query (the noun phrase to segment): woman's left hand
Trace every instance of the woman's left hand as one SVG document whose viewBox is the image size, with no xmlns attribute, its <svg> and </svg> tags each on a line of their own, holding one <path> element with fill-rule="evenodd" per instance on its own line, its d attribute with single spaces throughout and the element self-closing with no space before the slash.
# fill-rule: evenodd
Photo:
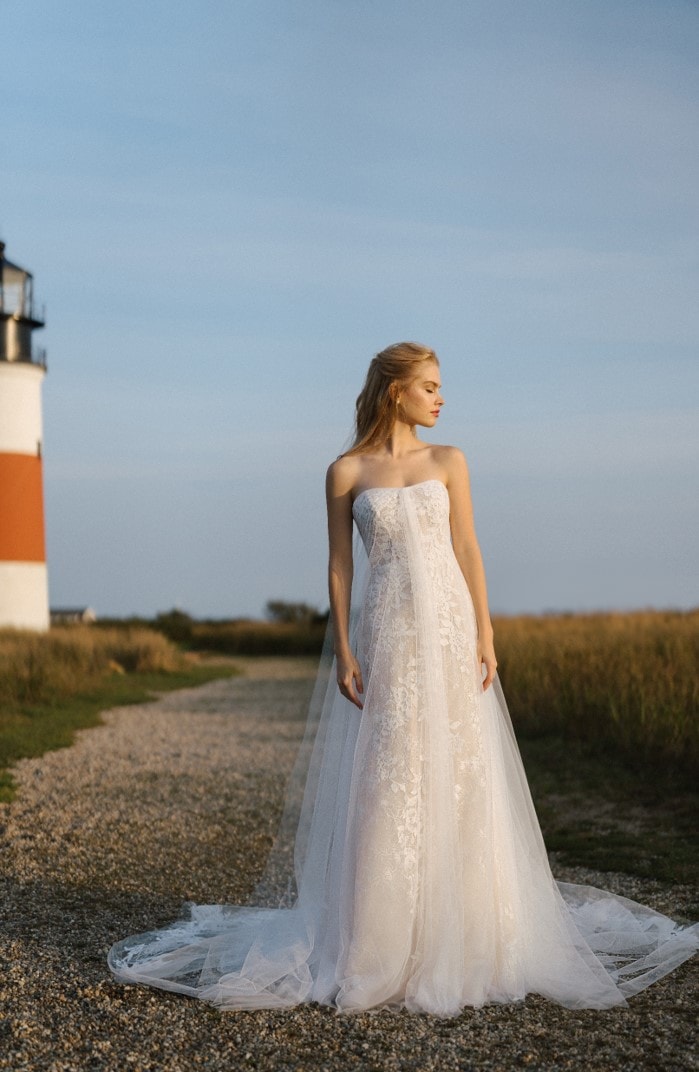
<svg viewBox="0 0 699 1072">
<path fill-rule="evenodd" d="M 480 668 L 485 664 L 486 670 L 486 675 L 482 682 L 483 692 L 489 687 L 493 680 L 496 672 L 497 662 L 492 638 L 479 638 L 477 646 L 477 661 Z"/>
</svg>

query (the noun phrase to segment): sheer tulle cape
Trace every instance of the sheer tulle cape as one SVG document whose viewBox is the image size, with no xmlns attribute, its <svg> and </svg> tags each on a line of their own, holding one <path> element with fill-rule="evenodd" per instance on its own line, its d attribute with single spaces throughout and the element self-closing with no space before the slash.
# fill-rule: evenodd
<svg viewBox="0 0 699 1072">
<path fill-rule="evenodd" d="M 699 948 L 699 925 L 684 926 L 647 907 L 595 887 L 554 881 L 498 677 L 484 694 L 480 687 L 473 604 L 449 544 L 446 493 L 437 480 L 404 489 L 376 489 L 355 504 L 372 565 L 357 538 L 350 635 L 365 670 L 364 714 L 345 701 L 336 687 L 331 637 L 327 636 L 304 736 L 288 787 L 279 834 L 249 905 L 189 905 L 186 917 L 166 928 L 127 938 L 112 947 L 108 963 L 116 978 L 191 995 L 227 1009 L 284 1007 L 315 1000 L 343 1012 L 395 1008 L 454 1017 L 466 1006 L 515 1001 L 534 991 L 571 1008 L 605 1008 L 620 1004 L 680 964 Z M 413 713 L 402 722 L 379 717 L 393 703 L 393 709 Z"/>
</svg>

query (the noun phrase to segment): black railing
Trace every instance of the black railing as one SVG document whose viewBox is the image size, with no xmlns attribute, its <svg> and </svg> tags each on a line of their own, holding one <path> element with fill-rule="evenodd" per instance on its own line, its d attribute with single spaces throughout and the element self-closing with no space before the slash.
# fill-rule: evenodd
<svg viewBox="0 0 699 1072">
<path fill-rule="evenodd" d="M 9 302 L 0 298 L 0 316 L 11 317 L 17 317 L 18 319 L 27 320 L 40 325 L 45 324 L 46 318 L 46 307 L 45 303 L 41 303 L 33 302 L 29 305 L 19 304 L 15 302 Z"/>
<path fill-rule="evenodd" d="M 45 303 L 41 303 L 33 302 L 31 306 L 28 318 L 36 323 L 43 325 L 46 321 L 46 307 Z"/>
</svg>

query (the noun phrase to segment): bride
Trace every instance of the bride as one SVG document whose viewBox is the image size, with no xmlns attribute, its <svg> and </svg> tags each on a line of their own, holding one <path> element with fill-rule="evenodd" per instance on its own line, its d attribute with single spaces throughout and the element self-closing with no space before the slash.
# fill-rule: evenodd
<svg viewBox="0 0 699 1072">
<path fill-rule="evenodd" d="M 415 429 L 435 426 L 443 403 L 439 363 L 434 351 L 414 343 L 398 343 L 375 355 L 356 405 L 356 439 L 327 472 L 332 657 L 323 659 L 303 741 L 289 785 L 279 835 L 249 905 L 189 905 L 189 915 L 166 928 L 128 938 L 111 947 L 108 964 L 117 979 L 190 994 L 226 1009 L 279 1007 L 314 1001 L 344 1012 L 393 1007 L 454 1017 L 466 1006 L 517 1001 L 534 991 L 570 1008 L 607 1008 L 627 1001 L 699 949 L 699 924 L 684 927 L 648 907 L 594 887 L 558 882 L 553 878 L 498 677 L 483 565 L 474 527 L 467 464 L 458 448 L 423 443 Z"/>
</svg>

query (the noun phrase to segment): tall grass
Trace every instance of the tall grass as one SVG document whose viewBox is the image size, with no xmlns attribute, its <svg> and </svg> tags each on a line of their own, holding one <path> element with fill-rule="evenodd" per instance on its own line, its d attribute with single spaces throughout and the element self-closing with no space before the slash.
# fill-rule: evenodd
<svg viewBox="0 0 699 1072">
<path fill-rule="evenodd" d="M 174 672 L 187 667 L 186 657 L 163 635 L 144 628 L 97 630 L 88 626 L 56 627 L 45 635 L 13 630 L 0 630 L 0 712 L 13 711 L 37 704 L 51 704 L 87 692 L 115 673 Z"/>
<path fill-rule="evenodd" d="M 624 755 L 632 764 L 660 774 L 675 770 L 696 773 L 699 755 L 699 610 L 688 612 L 637 612 L 535 617 L 499 618 L 494 622 L 498 670 L 517 732 L 527 735 L 556 734 L 578 739 L 599 750 L 611 749 Z"/>
</svg>

